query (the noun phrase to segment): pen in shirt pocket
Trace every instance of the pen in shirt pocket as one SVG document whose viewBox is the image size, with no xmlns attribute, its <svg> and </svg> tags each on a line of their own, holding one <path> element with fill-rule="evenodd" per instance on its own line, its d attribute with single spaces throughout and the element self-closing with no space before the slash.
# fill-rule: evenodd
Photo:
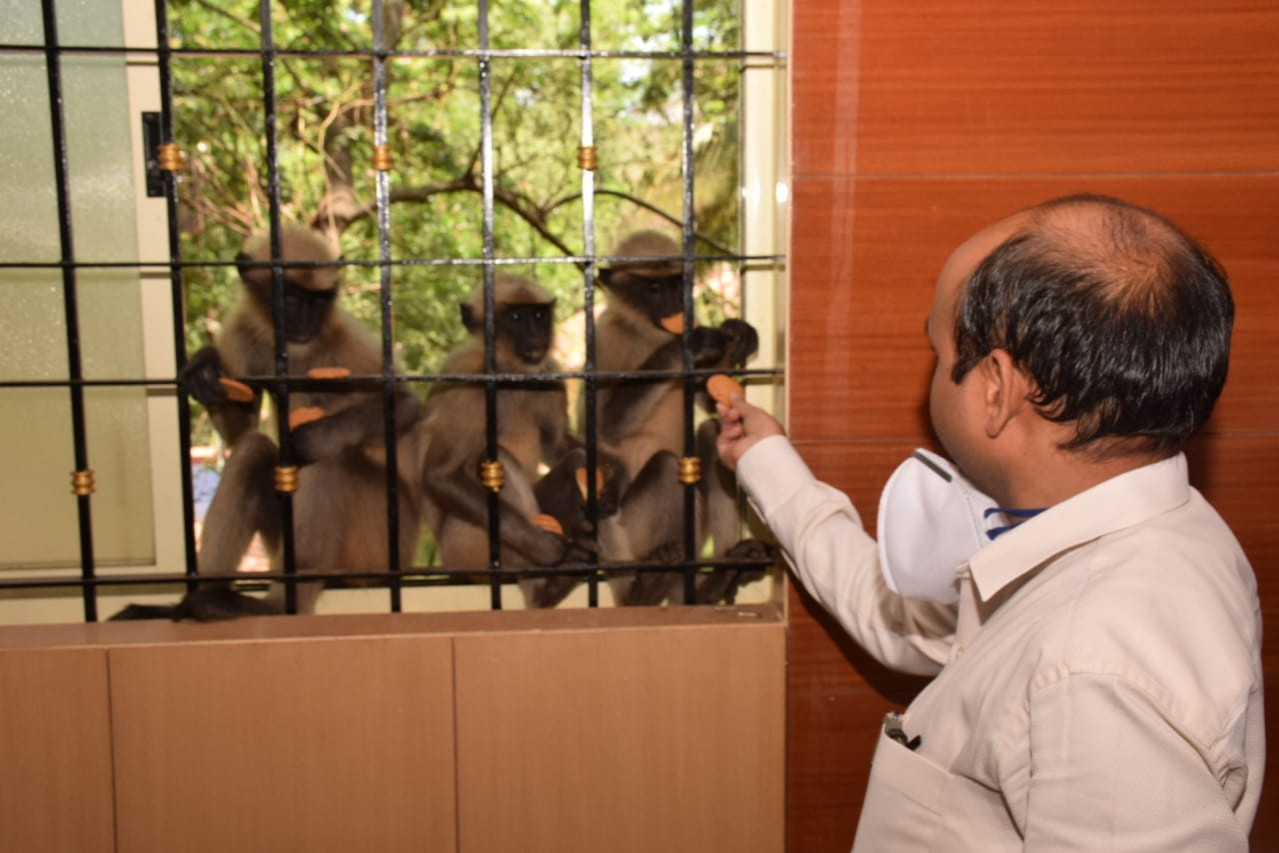
<svg viewBox="0 0 1279 853">
<path fill-rule="evenodd" d="M 917 735 L 909 739 L 903 728 L 901 712 L 891 711 L 884 716 L 884 731 L 887 736 L 913 751 L 917 749 L 922 742 L 922 736 Z"/>
</svg>

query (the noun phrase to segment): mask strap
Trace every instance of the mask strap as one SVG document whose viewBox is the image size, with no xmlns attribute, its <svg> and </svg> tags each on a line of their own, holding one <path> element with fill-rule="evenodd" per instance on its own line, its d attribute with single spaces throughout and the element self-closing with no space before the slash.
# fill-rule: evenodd
<svg viewBox="0 0 1279 853">
<path fill-rule="evenodd" d="M 1047 508 L 1036 508 L 1026 509 L 993 507 L 984 511 L 983 518 L 989 519 L 991 515 L 998 513 L 1014 519 L 1010 524 L 989 529 L 985 532 L 989 539 L 993 540 L 1027 520 L 1043 512 Z"/>
</svg>

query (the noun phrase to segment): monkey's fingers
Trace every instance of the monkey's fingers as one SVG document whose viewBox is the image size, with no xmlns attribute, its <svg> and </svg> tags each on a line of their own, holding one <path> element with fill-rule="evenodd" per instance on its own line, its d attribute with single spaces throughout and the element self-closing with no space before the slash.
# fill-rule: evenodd
<svg viewBox="0 0 1279 853">
<path fill-rule="evenodd" d="M 679 313 L 665 317 L 660 320 L 660 325 L 666 330 L 674 335 L 679 335 L 683 333 L 685 326 L 683 313 Z"/>
<path fill-rule="evenodd" d="M 576 564 L 589 563 L 592 559 L 600 557 L 600 546 L 592 540 L 573 536 L 569 541 L 561 564 Z"/>
<path fill-rule="evenodd" d="M 558 520 L 551 516 L 546 514 L 538 514 L 533 516 L 529 519 L 534 525 L 548 532 L 558 535 L 563 536 L 564 532 L 562 527 Z"/>
<path fill-rule="evenodd" d="M 729 406 L 733 395 L 744 396 L 744 389 L 742 385 L 731 377 L 724 374 L 716 374 L 707 379 L 707 391 L 716 402 L 725 406 Z"/>
<path fill-rule="evenodd" d="M 247 385 L 234 379 L 226 377 L 221 377 L 217 380 L 219 384 L 225 392 L 228 399 L 235 402 L 252 402 L 255 396 L 253 390 Z"/>
</svg>

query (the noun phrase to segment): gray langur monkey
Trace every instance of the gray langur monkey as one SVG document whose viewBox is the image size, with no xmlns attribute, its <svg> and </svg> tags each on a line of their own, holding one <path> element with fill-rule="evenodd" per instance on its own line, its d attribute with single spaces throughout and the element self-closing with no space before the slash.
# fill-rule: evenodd
<svg viewBox="0 0 1279 853">
<path fill-rule="evenodd" d="M 600 542 L 605 560 L 675 562 L 684 560 L 683 486 L 678 481 L 679 460 L 685 449 L 684 381 L 677 378 L 601 379 L 597 401 L 600 451 L 623 462 L 627 482 L 619 489 L 618 513 L 601 523 Z M 625 237 L 612 253 L 618 260 L 600 271 L 599 281 L 607 295 L 607 305 L 596 326 L 596 368 L 601 372 L 683 371 L 684 266 L 682 249 L 674 240 L 657 231 L 640 231 Z M 715 556 L 771 556 L 771 548 L 756 540 L 735 541 L 739 522 L 735 479 L 719 464 L 714 445 L 719 423 L 713 419 L 701 423 L 696 435 L 702 475 L 698 487 L 698 547 L 712 537 Z M 698 325 L 688 331 L 688 344 L 694 369 L 729 369 L 740 366 L 759 348 L 756 330 L 744 321 L 730 318 L 717 327 Z M 685 601 L 682 574 L 658 572 L 613 580 L 614 595 L 623 605 L 649 605 Z M 698 577 L 697 602 L 732 600 L 739 579 L 723 571 Z M 705 380 L 698 380 L 698 399 L 706 406 Z"/>
<path fill-rule="evenodd" d="M 378 377 L 383 373 L 382 347 L 365 327 L 337 305 L 341 280 L 338 256 L 317 230 L 285 225 L 280 232 L 281 257 L 273 260 L 269 235 L 252 237 L 236 259 L 243 292 L 217 343 L 198 350 L 180 371 L 179 386 L 204 405 L 231 452 L 208 511 L 198 546 L 201 575 L 233 576 L 255 534 L 260 534 L 277 570 L 281 559 L 283 519 L 274 476 L 281 457 L 276 444 L 259 429 L 262 390 L 275 375 L 274 265 L 282 272 L 288 375 Z M 384 397 L 382 381 L 334 379 L 331 383 L 289 389 L 290 424 L 289 444 L 298 472 L 292 507 L 296 571 L 302 576 L 344 571 L 385 571 L 389 564 Z M 115 618 L 191 618 L 199 621 L 284 612 L 283 586 L 274 583 L 266 600 L 238 593 L 227 584 L 203 584 L 172 608 L 130 605 Z M 420 523 L 407 481 L 399 491 L 399 559 L 404 566 L 413 561 Z M 421 414 L 419 398 L 399 382 L 394 393 L 396 429 L 402 436 Z M 297 610 L 312 613 L 323 583 L 298 583 Z M 240 379 L 257 380 L 254 388 L 236 381 Z M 316 419 L 301 424 L 303 412 Z"/>
<path fill-rule="evenodd" d="M 533 518 L 545 514 L 539 498 L 557 506 L 567 505 L 559 491 L 579 488 L 564 472 L 580 465 L 580 444 L 569 432 L 565 383 L 535 377 L 560 370 L 550 354 L 554 333 L 554 300 L 544 289 L 520 275 L 498 275 L 494 282 L 495 369 L 498 374 L 526 374 L 530 380 L 498 383 L 496 393 L 497 461 L 501 461 L 505 479 L 498 493 L 500 561 L 509 567 L 550 567 L 588 560 L 595 548 L 579 520 L 561 519 L 561 534 L 537 525 Z M 489 566 L 489 488 L 481 481 L 480 467 L 488 459 L 486 391 L 481 382 L 457 380 L 438 383 L 427 397 L 425 417 L 416 429 L 423 455 L 421 474 L 422 514 L 435 537 L 441 563 L 451 568 Z M 485 292 L 481 286 L 461 308 L 461 319 L 470 337 L 448 357 L 441 371 L 444 375 L 485 375 Z M 549 607 L 559 603 L 577 582 L 567 577 L 522 578 L 519 584 L 529 607 Z M 539 495 L 539 467 L 544 465 L 554 470 Z"/>
</svg>

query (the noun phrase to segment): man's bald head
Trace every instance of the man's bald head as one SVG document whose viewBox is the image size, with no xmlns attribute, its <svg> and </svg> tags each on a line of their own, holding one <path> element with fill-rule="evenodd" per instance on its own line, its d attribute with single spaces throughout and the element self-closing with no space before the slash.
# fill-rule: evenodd
<svg viewBox="0 0 1279 853">
<path fill-rule="evenodd" d="M 1053 200 L 1013 215 L 1014 232 L 979 263 L 959 295 L 955 321 L 957 358 L 952 377 L 957 383 L 983 357 L 996 349 L 1006 350 L 1040 390 L 1033 401 L 1047 419 L 1075 425 L 1075 437 L 1066 447 L 1100 452 L 1133 444 L 1162 453 L 1174 453 L 1209 415 L 1225 381 L 1234 308 L 1224 272 L 1208 253 L 1169 220 L 1156 212 L 1105 196 L 1077 195 Z"/>
</svg>

